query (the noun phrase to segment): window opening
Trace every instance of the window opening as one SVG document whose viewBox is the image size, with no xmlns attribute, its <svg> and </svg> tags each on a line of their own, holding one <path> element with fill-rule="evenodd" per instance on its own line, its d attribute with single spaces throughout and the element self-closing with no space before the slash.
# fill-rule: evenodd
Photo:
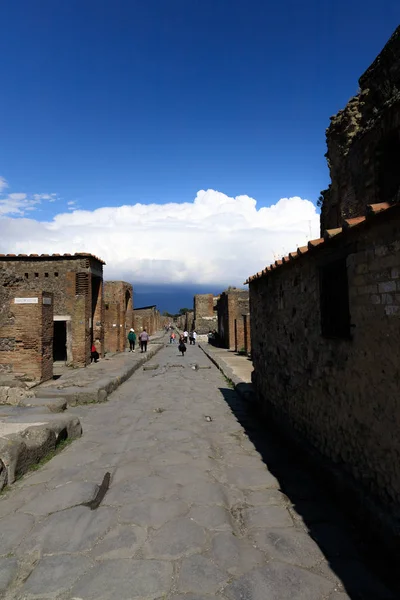
<svg viewBox="0 0 400 600">
<path fill-rule="evenodd" d="M 349 299 L 347 270 L 346 259 L 343 258 L 320 268 L 320 296 L 321 318 L 321 329 L 323 337 L 350 339 L 350 322 Z"/>
</svg>

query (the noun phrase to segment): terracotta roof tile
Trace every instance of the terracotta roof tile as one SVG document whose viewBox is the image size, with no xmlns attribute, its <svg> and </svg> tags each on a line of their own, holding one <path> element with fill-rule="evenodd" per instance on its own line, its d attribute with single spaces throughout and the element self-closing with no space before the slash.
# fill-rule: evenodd
<svg viewBox="0 0 400 600">
<path fill-rule="evenodd" d="M 308 249 L 311 249 L 317 247 L 323 243 L 325 242 L 324 238 L 317 238 L 319 239 L 310 240 L 308 243 Z"/>
<path fill-rule="evenodd" d="M 343 229 L 347 229 L 358 225 L 366 220 L 366 217 L 364 216 L 359 216 L 361 217 L 357 217 L 349 219 L 345 219 L 343 222 Z"/>
<path fill-rule="evenodd" d="M 302 246 L 304 247 L 299 247 L 297 250 L 297 254 L 299 255 L 306 254 L 304 253 L 308 252 L 308 246 Z"/>
<path fill-rule="evenodd" d="M 286 256 L 265 268 L 262 272 L 248 278 L 245 284 L 266 275 L 271 271 L 281 267 L 297 258 L 300 258 L 310 250 L 316 249 L 325 243 L 339 235 L 344 235 L 350 229 L 361 225 L 368 220 L 378 214 L 393 208 L 395 207 L 399 208 L 400 204 L 392 204 L 386 202 L 382 203 L 366 205 L 365 216 L 360 216 L 349 219 L 343 220 L 343 228 L 338 228 L 326 230 L 323 238 L 312 240 L 308 242 L 308 246 L 299 247 L 296 252 L 291 252 Z"/>
<path fill-rule="evenodd" d="M 78 258 L 80 257 L 91 258 L 103 264 L 107 264 L 102 259 L 94 255 L 87 253 L 74 253 L 76 254 L 64 253 L 63 255 L 56 253 L 52 254 L 28 254 L 30 255 L 24 254 L 0 254 L 0 258 L 41 258 L 64 257 L 71 258 L 75 257 Z"/>
<path fill-rule="evenodd" d="M 366 211 L 367 215 L 376 214 L 388 209 L 392 207 L 393 205 L 387 202 L 383 202 L 385 203 L 380 203 L 367 205 L 367 209 Z"/>
<path fill-rule="evenodd" d="M 327 240 L 332 238 L 341 233 L 342 233 L 342 229 L 340 226 L 339 228 L 329 229 L 330 230 L 325 230 L 324 235 L 324 239 Z"/>
</svg>

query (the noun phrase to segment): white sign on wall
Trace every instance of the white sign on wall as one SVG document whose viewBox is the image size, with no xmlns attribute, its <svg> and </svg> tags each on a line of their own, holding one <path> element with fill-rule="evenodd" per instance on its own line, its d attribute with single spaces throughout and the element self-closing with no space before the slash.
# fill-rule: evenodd
<svg viewBox="0 0 400 600">
<path fill-rule="evenodd" d="M 38 298 L 15 298 L 14 301 L 15 304 L 38 304 Z"/>
<path fill-rule="evenodd" d="M 47 297 L 43 297 L 42 299 L 43 305 L 51 305 L 51 298 Z"/>
</svg>

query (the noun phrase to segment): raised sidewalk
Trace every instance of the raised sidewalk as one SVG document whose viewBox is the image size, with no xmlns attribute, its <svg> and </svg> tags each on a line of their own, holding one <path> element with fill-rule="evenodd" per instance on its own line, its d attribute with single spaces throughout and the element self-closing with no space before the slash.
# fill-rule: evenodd
<svg viewBox="0 0 400 600">
<path fill-rule="evenodd" d="M 253 365 L 251 360 L 248 356 L 240 355 L 233 351 L 227 349 L 216 347 L 208 343 L 200 343 L 199 346 L 212 362 L 216 365 L 226 378 L 232 382 L 237 392 L 247 401 L 254 401 L 255 397 L 253 387 L 251 381 L 251 374 L 253 370 Z"/>
</svg>

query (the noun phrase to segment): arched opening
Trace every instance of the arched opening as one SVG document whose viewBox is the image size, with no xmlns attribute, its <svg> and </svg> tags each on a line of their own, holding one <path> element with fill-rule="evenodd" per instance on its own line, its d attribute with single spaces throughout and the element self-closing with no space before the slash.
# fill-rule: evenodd
<svg viewBox="0 0 400 600">
<path fill-rule="evenodd" d="M 379 174 L 378 178 L 379 196 L 378 202 L 396 202 L 400 201 L 400 129 L 393 132 L 383 140 L 378 150 L 378 156 Z"/>
<path fill-rule="evenodd" d="M 129 303 L 129 301 L 131 297 L 130 293 L 128 292 L 130 291 L 126 291 L 125 296 L 125 311 L 127 311 Z"/>
</svg>

